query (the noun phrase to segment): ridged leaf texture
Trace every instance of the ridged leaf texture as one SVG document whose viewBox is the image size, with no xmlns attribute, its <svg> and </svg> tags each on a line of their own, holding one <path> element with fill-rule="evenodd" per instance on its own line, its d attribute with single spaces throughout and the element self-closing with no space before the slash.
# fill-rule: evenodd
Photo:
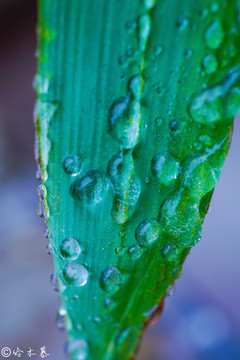
<svg viewBox="0 0 240 360">
<path fill-rule="evenodd" d="M 38 70 L 35 81 L 38 96 L 35 109 L 37 176 L 43 182 L 38 188 L 39 199 L 38 214 L 46 219 L 50 242 L 49 250 L 53 254 L 54 270 L 52 281 L 58 287 L 62 304 L 58 314 L 60 321 L 64 319 L 67 330 L 69 358 L 73 360 L 87 359 L 119 360 L 132 358 L 142 332 L 151 319 L 159 313 L 164 297 L 169 293 L 176 278 L 180 276 L 182 265 L 191 248 L 200 241 L 202 225 L 229 146 L 234 117 L 240 109 L 239 24 L 238 3 L 234 1 L 182 0 L 39 0 L 38 39 Z"/>
</svg>

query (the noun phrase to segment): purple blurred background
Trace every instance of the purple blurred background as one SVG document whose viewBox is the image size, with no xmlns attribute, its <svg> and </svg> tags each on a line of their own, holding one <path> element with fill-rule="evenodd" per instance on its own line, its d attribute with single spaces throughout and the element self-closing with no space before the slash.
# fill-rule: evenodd
<svg viewBox="0 0 240 360">
<path fill-rule="evenodd" d="M 36 21 L 36 2 L 31 0 L 7 0 L 0 3 L 0 41 L 1 45 L 0 68 L 0 176 L 1 180 L 0 193 L 0 329 L 0 350 L 7 346 L 13 350 L 18 347 L 26 352 L 21 358 L 27 359 L 26 351 L 31 347 L 38 354 L 34 357 L 39 359 L 40 347 L 45 346 L 51 360 L 64 360 L 63 347 L 66 335 L 58 330 L 55 323 L 55 314 L 59 305 L 58 297 L 51 287 L 49 277 L 53 271 L 52 260 L 45 250 L 46 242 L 43 236 L 44 225 L 42 219 L 38 218 L 36 211 L 37 201 L 36 188 L 38 184 L 34 177 L 36 165 L 33 154 L 34 130 L 32 116 L 35 94 L 32 88 L 32 82 L 36 69 L 34 54 L 36 47 L 35 27 Z M 220 180 L 214 193 L 210 211 L 204 224 L 202 241 L 191 252 L 185 263 L 181 277 L 176 283 L 175 295 L 166 299 L 164 311 L 159 321 L 144 334 L 137 360 L 240 360 L 240 313 L 239 309 L 240 289 L 240 242 L 239 235 L 240 193 L 239 189 L 240 179 L 240 126 L 239 119 L 236 119 L 232 143 Z M 8 359 L 17 358 L 13 356 Z"/>
</svg>

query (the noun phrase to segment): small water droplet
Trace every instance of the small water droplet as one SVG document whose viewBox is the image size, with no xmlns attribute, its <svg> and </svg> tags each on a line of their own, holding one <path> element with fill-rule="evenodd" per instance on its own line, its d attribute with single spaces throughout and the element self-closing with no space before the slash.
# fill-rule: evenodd
<svg viewBox="0 0 240 360">
<path fill-rule="evenodd" d="M 175 291 L 175 287 L 174 284 L 170 284 L 167 289 L 166 292 L 166 296 L 172 296 L 173 295 Z"/>
<path fill-rule="evenodd" d="M 170 130 L 172 133 L 176 133 L 179 132 L 182 126 L 182 122 L 178 119 L 172 119 L 169 124 Z"/>
<path fill-rule="evenodd" d="M 89 348 L 87 342 L 83 339 L 70 338 L 67 343 L 66 349 L 67 355 L 69 355 L 71 359 L 78 360 L 86 360 L 88 356 L 89 352 Z"/>
<path fill-rule="evenodd" d="M 58 281 L 55 273 L 51 274 L 50 278 L 50 282 L 52 286 L 53 290 L 58 292 L 59 290 Z"/>
<path fill-rule="evenodd" d="M 49 237 L 49 232 L 48 228 L 44 230 L 44 236 L 47 240 Z"/>
<path fill-rule="evenodd" d="M 38 94 L 39 95 L 46 94 L 48 93 L 49 85 L 49 80 L 47 76 L 45 76 L 45 77 L 39 74 L 36 74 L 33 81 L 33 87 Z"/>
<path fill-rule="evenodd" d="M 109 309 L 113 306 L 114 302 L 112 298 L 106 298 L 104 302 L 104 305 L 106 309 Z"/>
<path fill-rule="evenodd" d="M 50 255 L 52 255 L 52 247 L 50 243 L 46 245 L 46 252 Z"/>
<path fill-rule="evenodd" d="M 78 175 L 81 171 L 82 167 L 82 161 L 80 157 L 76 155 L 68 155 L 64 160 L 62 164 L 64 170 L 66 174 L 74 176 Z"/>
<path fill-rule="evenodd" d="M 147 10 L 151 10 L 155 5 L 156 4 L 156 0 L 143 0 L 143 5 Z"/>
<path fill-rule="evenodd" d="M 159 44 L 157 45 L 155 45 L 154 48 L 154 52 L 156 56 L 158 56 L 162 54 L 163 52 L 163 46 Z"/>
<path fill-rule="evenodd" d="M 189 22 L 189 19 L 185 16 L 179 16 L 176 21 L 176 23 L 177 27 L 178 27 L 183 30 L 184 29 L 188 26 Z"/>
<path fill-rule="evenodd" d="M 128 88 L 134 97 L 138 98 L 139 99 L 141 94 L 141 90 L 142 80 L 140 75 L 138 74 L 137 74 L 130 78 L 128 85 Z"/>
<path fill-rule="evenodd" d="M 224 36 L 224 31 L 221 24 L 217 19 L 210 24 L 205 33 L 205 39 L 207 46 L 211 49 L 216 49 L 219 47 L 223 40 Z"/>
<path fill-rule="evenodd" d="M 125 249 L 123 247 L 119 246 L 115 248 L 115 253 L 118 255 L 122 255 L 124 253 Z"/>
<path fill-rule="evenodd" d="M 218 66 L 218 62 L 216 58 L 213 54 L 209 54 L 204 57 L 202 62 L 202 66 L 204 70 L 207 74 L 211 74 L 215 72 L 216 71 Z"/>
<path fill-rule="evenodd" d="M 151 179 L 148 177 L 147 176 L 144 180 L 146 184 L 149 184 Z"/>
<path fill-rule="evenodd" d="M 123 67 L 127 66 L 128 62 L 126 56 L 122 55 L 120 57 L 119 55 L 118 61 L 119 65 L 123 66 Z"/>
<path fill-rule="evenodd" d="M 120 272 L 116 267 L 112 266 L 108 266 L 108 267 L 104 269 L 100 276 L 99 282 L 102 289 L 107 292 L 110 293 L 115 293 L 120 287 L 122 283 L 122 276 Z"/>
<path fill-rule="evenodd" d="M 56 315 L 56 320 L 58 329 L 61 331 L 66 331 L 65 319 L 65 315 L 60 314 L 59 310 Z"/>
<path fill-rule="evenodd" d="M 150 245 L 155 241 L 156 241 L 159 236 L 160 232 L 160 226 L 158 222 L 156 220 L 152 219 L 146 219 L 142 221 L 141 221 L 137 227 L 135 231 L 135 235 L 137 242 L 141 245 Z"/>
<path fill-rule="evenodd" d="M 151 165 L 151 168 L 153 175 L 157 177 L 161 184 L 168 185 L 174 180 L 177 179 L 179 168 L 178 164 L 176 161 L 169 153 L 165 152 L 160 152 L 153 157 Z"/>
<path fill-rule="evenodd" d="M 178 260 L 179 248 L 178 250 L 177 246 L 170 242 L 169 242 L 164 246 L 162 247 L 161 252 L 162 255 L 167 261 L 172 262 L 177 262 Z"/>
<path fill-rule="evenodd" d="M 142 250 L 140 246 L 136 244 L 135 244 L 131 246 L 130 246 L 127 251 L 129 256 L 134 260 L 138 259 L 141 255 L 142 254 Z"/>
<path fill-rule="evenodd" d="M 184 51 L 184 55 L 186 58 L 190 58 L 192 55 L 192 50 L 190 49 L 188 49 Z"/>
<path fill-rule="evenodd" d="M 64 266 L 63 272 L 63 276 L 67 283 L 71 285 L 78 286 L 83 286 L 87 283 L 88 277 L 88 272 L 85 267 L 80 264 L 76 263 L 69 263 Z"/>
<path fill-rule="evenodd" d="M 155 122 L 157 126 L 161 126 L 163 123 L 163 119 L 159 117 L 158 116 L 155 120 Z"/>
<path fill-rule="evenodd" d="M 61 254 L 65 259 L 70 260 L 76 260 L 79 256 L 82 250 L 78 242 L 78 241 L 73 238 L 66 238 L 61 242 L 60 246 L 60 250 Z"/>
<path fill-rule="evenodd" d="M 99 171 L 95 169 L 89 169 L 81 178 L 77 178 L 71 185 L 70 189 L 70 193 L 74 199 L 85 202 L 88 204 L 94 204 L 98 203 L 103 200 L 109 187 L 109 185 L 106 176 Z"/>
</svg>

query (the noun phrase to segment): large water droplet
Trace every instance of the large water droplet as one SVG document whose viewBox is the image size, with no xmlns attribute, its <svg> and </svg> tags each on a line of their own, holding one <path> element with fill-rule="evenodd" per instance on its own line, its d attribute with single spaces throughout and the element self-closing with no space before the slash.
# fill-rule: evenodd
<svg viewBox="0 0 240 360">
<path fill-rule="evenodd" d="M 76 339 L 70 338 L 68 341 L 66 350 L 68 355 L 70 355 L 70 359 L 75 360 L 83 360 L 87 359 L 89 352 L 89 348 L 87 342 L 83 339 Z"/>
<path fill-rule="evenodd" d="M 124 96 L 116 100 L 111 107 L 109 113 L 108 118 L 108 122 L 109 130 L 111 134 L 118 142 L 123 148 L 129 149 L 134 147 L 137 143 L 139 138 L 140 130 L 140 120 L 141 116 L 140 111 L 140 104 L 139 100 L 128 95 L 129 96 Z M 135 84 L 131 83 L 129 85 L 134 93 L 138 93 L 136 87 L 138 88 L 137 81 L 133 83 Z"/>
<path fill-rule="evenodd" d="M 138 20 L 138 31 L 139 43 L 139 47 L 142 52 L 144 52 L 146 48 L 149 36 L 151 29 L 151 18 L 149 14 L 144 14 L 140 16 Z"/>
<path fill-rule="evenodd" d="M 69 263 L 64 266 L 63 273 L 64 278 L 68 284 L 76 286 L 83 286 L 87 283 L 88 277 L 88 272 L 84 266 L 80 264 L 76 263 Z"/>
<path fill-rule="evenodd" d="M 214 86 L 193 94 L 188 105 L 188 110 L 190 115 L 194 121 L 204 124 L 209 124 L 214 123 L 220 121 L 227 121 L 232 115 L 230 110 L 231 108 L 230 104 L 231 98 L 231 89 L 234 84 L 238 79 L 240 74 L 239 75 L 238 67 L 229 72 L 227 76 L 223 81 Z"/>
<path fill-rule="evenodd" d="M 71 185 L 70 189 L 70 193 L 74 199 L 85 202 L 89 204 L 94 204 L 98 203 L 103 200 L 109 187 L 108 181 L 104 174 L 99 171 L 95 169 L 91 169 L 86 172 L 82 177 L 75 180 Z"/>
<path fill-rule="evenodd" d="M 81 248 L 78 242 L 78 241 L 73 238 L 66 238 L 61 242 L 60 249 L 61 254 L 65 259 L 70 260 L 76 260 L 80 254 L 81 252 Z"/>
<path fill-rule="evenodd" d="M 161 223 L 167 233 L 177 245 L 181 245 L 187 247 L 191 247 L 197 244 L 201 237 L 201 218 L 199 212 L 199 203 L 194 197 L 190 197 L 188 193 L 183 191 L 185 190 L 181 189 L 164 203 L 161 213 Z"/>
<path fill-rule="evenodd" d="M 154 175 L 159 179 L 161 184 L 167 185 L 177 178 L 179 169 L 178 163 L 175 160 L 169 153 L 165 152 L 160 152 L 153 157 L 151 165 L 151 169 L 153 174 Z"/>
<path fill-rule="evenodd" d="M 99 282 L 102 289 L 107 292 L 110 293 L 115 293 L 120 287 L 122 283 L 122 276 L 120 272 L 116 267 L 112 266 L 108 266 L 108 267 L 104 269 L 100 276 Z"/>
<path fill-rule="evenodd" d="M 68 155 L 64 160 L 62 164 L 63 168 L 66 173 L 66 174 L 74 176 L 78 175 L 81 171 L 82 167 L 82 161 L 80 157 L 76 155 Z"/>
<path fill-rule="evenodd" d="M 138 225 L 135 231 L 135 236 L 138 243 L 144 245 L 150 245 L 154 242 L 156 241 L 159 236 L 160 232 L 160 226 L 158 222 L 156 220 L 152 219 L 145 219 Z"/>
<path fill-rule="evenodd" d="M 226 151 L 228 145 L 226 137 L 212 147 L 208 148 L 204 151 L 200 151 L 196 153 L 191 154 L 186 157 L 182 164 L 182 185 L 187 188 L 192 192 L 198 195 L 200 198 L 214 188 L 219 178 L 222 166 L 224 161 L 224 157 L 225 151 L 222 150 L 225 145 Z"/>
<path fill-rule="evenodd" d="M 216 49 L 219 47 L 223 40 L 224 36 L 224 31 L 221 24 L 218 20 L 216 20 L 210 24 L 205 33 L 205 39 L 207 46 L 211 49 Z"/>
<path fill-rule="evenodd" d="M 108 166 L 108 174 L 113 186 L 114 192 L 114 199 L 112 211 L 111 213 L 114 220 L 121 224 L 124 223 L 133 212 L 135 208 L 140 195 L 141 190 L 141 186 L 140 181 L 136 175 L 134 171 L 132 153 L 132 151 L 128 150 L 121 150 L 110 159 Z"/>
</svg>

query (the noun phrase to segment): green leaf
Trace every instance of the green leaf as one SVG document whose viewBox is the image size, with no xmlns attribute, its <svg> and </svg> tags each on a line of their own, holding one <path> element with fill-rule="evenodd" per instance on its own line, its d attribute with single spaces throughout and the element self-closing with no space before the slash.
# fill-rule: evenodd
<svg viewBox="0 0 240 360">
<path fill-rule="evenodd" d="M 159 311 L 159 307 L 175 280 L 180 275 L 183 262 L 192 247 L 200 241 L 202 225 L 229 146 L 233 119 L 240 109 L 239 26 L 237 2 L 224 0 L 220 3 L 207 0 L 143 0 L 39 0 L 38 41 L 38 72 L 36 78 L 37 101 L 35 118 L 37 135 L 36 156 L 38 163 L 37 177 L 44 182 L 38 189 L 40 201 L 38 208 L 39 215 L 47 219 L 55 271 L 52 281 L 57 281 L 62 303 L 58 316 L 61 320 L 64 315 L 68 334 L 68 352 L 72 360 L 87 359 L 115 360 L 132 358 L 140 336 L 146 325 Z"/>
</svg>

